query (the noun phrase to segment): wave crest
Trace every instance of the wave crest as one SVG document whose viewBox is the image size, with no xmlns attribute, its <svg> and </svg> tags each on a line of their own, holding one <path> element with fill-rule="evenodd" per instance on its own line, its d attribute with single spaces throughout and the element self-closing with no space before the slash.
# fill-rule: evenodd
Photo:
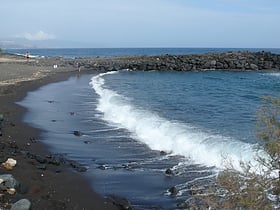
<svg viewBox="0 0 280 210">
<path fill-rule="evenodd" d="M 242 142 L 232 138 L 219 135 L 213 134 L 191 125 L 175 121 L 171 121 L 163 118 L 148 110 L 144 110 L 131 103 L 130 100 L 121 95 L 116 92 L 105 87 L 105 82 L 104 77 L 109 74 L 114 74 L 118 72 L 108 72 L 92 77 L 90 84 L 95 91 L 100 96 L 97 110 L 103 113 L 104 120 L 114 124 L 119 127 L 126 128 L 140 141 L 148 145 L 151 149 L 169 152 L 175 155 L 180 155 L 190 159 L 191 162 L 198 164 L 202 164 L 210 167 L 214 166 L 218 168 L 224 168 L 224 161 L 225 157 L 232 161 L 233 166 L 237 169 L 240 169 L 240 160 L 255 162 L 255 155 L 254 145 Z"/>
</svg>

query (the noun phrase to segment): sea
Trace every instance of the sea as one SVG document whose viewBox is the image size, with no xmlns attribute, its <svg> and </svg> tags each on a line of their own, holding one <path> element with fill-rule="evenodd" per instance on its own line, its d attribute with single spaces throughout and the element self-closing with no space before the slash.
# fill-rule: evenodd
<svg viewBox="0 0 280 210">
<path fill-rule="evenodd" d="M 134 209 L 181 209 L 188 200 L 192 198 L 193 188 L 204 188 L 213 182 L 218 173 L 226 167 L 226 160 L 230 160 L 235 170 L 241 170 L 239 161 L 250 161 L 254 164 L 257 153 L 258 143 L 256 134 L 257 128 L 257 114 L 262 102 L 262 98 L 266 96 L 279 97 L 280 89 L 280 73 L 271 70 L 261 71 L 232 72 L 226 71 L 200 71 L 186 72 L 164 71 L 143 71 L 139 69 L 134 71 L 125 70 L 101 73 L 83 74 L 74 75 L 65 81 L 49 84 L 29 93 L 19 104 L 28 110 L 24 117 L 24 121 L 37 128 L 43 130 L 40 141 L 44 142 L 50 149 L 52 153 L 59 154 L 69 159 L 74 160 L 86 167 L 87 171 L 80 174 L 90 181 L 91 187 L 97 192 L 105 196 L 116 195 L 128 199 Z M 29 49 L 30 54 L 40 57 L 104 57 L 128 55 L 194 54 L 212 52 L 243 51 L 268 51 L 280 54 L 280 49 L 258 49 L 164 48 L 136 49 Z M 25 50 L 11 50 L 10 53 L 23 54 Z M 79 131 L 82 135 L 74 135 L 74 131 Z"/>
</svg>

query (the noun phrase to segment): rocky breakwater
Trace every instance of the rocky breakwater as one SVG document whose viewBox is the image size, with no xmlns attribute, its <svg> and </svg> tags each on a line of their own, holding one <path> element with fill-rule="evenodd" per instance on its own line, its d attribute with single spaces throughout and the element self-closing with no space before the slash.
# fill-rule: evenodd
<svg viewBox="0 0 280 210">
<path fill-rule="evenodd" d="M 248 70 L 280 70 L 280 55 L 267 52 L 227 52 L 225 53 L 213 53 L 190 55 L 170 55 L 148 56 L 131 56 L 121 57 L 99 58 L 78 58 L 70 60 L 64 60 L 63 66 L 70 66 L 75 67 L 78 62 L 82 70 L 110 71 L 127 69 L 134 70 L 153 70 L 168 71 L 172 70 L 177 71 L 211 70 L 245 71 Z"/>
</svg>

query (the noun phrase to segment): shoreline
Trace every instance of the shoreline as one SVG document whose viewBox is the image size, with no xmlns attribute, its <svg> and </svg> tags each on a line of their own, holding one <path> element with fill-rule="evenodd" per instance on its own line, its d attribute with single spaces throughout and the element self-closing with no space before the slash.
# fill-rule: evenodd
<svg viewBox="0 0 280 210">
<path fill-rule="evenodd" d="M 271 52 L 262 51 L 258 52 L 250 52 L 246 51 L 234 52 L 229 51 L 229 52 L 218 52 L 199 54 L 173 55 L 172 54 L 124 56 L 100 57 L 87 57 L 65 58 L 63 57 L 31 58 L 27 60 L 24 56 L 5 53 L 0 54 L 0 63 L 6 63 L 10 64 L 20 63 L 24 65 L 28 65 L 30 68 L 37 69 L 36 74 L 33 69 L 32 77 L 37 77 L 39 78 L 51 72 L 63 72 L 72 70 L 76 72 L 79 68 L 82 72 L 99 71 L 97 72 L 125 70 L 137 70 L 148 71 L 152 70 L 165 71 L 206 71 L 211 70 L 234 71 L 252 71 L 267 70 L 280 71 L 280 54 L 276 54 Z M 1 84 L 1 78 L 0 80 L 0 86 Z"/>
<path fill-rule="evenodd" d="M 0 113 L 4 119 L 2 123 L 0 140 L 1 148 L 1 155 L 0 157 L 1 163 L 5 161 L 9 158 L 13 158 L 17 161 L 17 165 L 11 170 L 7 170 L 1 167 L 0 171 L 0 175 L 7 174 L 11 174 L 20 185 L 16 188 L 17 193 L 10 195 L 1 188 L 1 192 L 0 207 L 9 209 L 12 204 L 22 199 L 28 199 L 31 203 L 31 209 L 105 209 L 119 209 L 113 201 L 105 198 L 98 194 L 93 192 L 86 178 L 66 165 L 61 164 L 57 165 L 47 163 L 47 169 L 43 168 L 39 168 L 40 164 L 37 159 L 26 154 L 38 155 L 38 157 L 43 157 L 50 154 L 47 146 L 39 140 L 41 131 L 28 125 L 22 121 L 22 119 L 26 110 L 15 103 L 24 98 L 28 92 L 36 89 L 44 85 L 51 83 L 65 80 L 77 73 L 71 69 L 62 72 L 50 72 L 42 77 L 11 84 L 0 85 Z M 24 75 L 30 78 L 28 72 L 30 66 L 23 63 L 14 63 L 1 62 L 0 67 L 1 73 L 7 70 L 6 67 L 12 64 L 12 69 L 16 66 L 22 71 L 15 76 L 25 77 Z M 7 77 L 15 77 L 13 75 Z"/>
<path fill-rule="evenodd" d="M 0 200 L 0 209 L 7 202 L 9 207 L 13 203 L 23 198 L 30 200 L 33 208 L 38 209 L 126 209 L 125 207 L 129 206 L 129 202 L 124 199 L 118 198 L 104 198 L 93 191 L 85 177 L 79 172 L 75 172 L 69 165 L 52 163 L 47 162 L 46 158 L 41 159 L 46 156 L 54 157 L 49 151 L 47 146 L 42 142 L 40 142 L 40 130 L 32 127 L 23 122 L 22 118 L 26 110 L 15 103 L 24 98 L 28 92 L 47 84 L 65 80 L 72 76 L 79 74 L 77 64 L 78 62 L 81 67 L 81 74 L 96 73 L 126 69 L 134 70 L 141 69 L 145 71 L 154 70 L 175 71 L 179 68 L 184 71 L 222 70 L 216 67 L 221 65 L 218 59 L 223 59 L 227 62 L 231 63 L 236 68 L 225 69 L 231 71 L 270 70 L 280 70 L 280 55 L 268 53 L 209 53 L 211 54 L 197 55 L 175 56 L 170 55 L 152 56 L 132 56 L 101 58 L 78 58 L 74 59 L 58 58 L 32 58 L 27 61 L 25 57 L 9 54 L 0 54 L 0 71 L 1 75 L 0 82 L 0 112 L 4 117 L 3 123 L 0 123 L 0 146 L 1 152 L 0 161 L 3 162 L 8 158 L 13 158 L 17 160 L 17 165 L 11 172 L 0 168 L 0 174 L 12 174 L 21 185 L 15 195 L 9 195 L 2 190 L 4 195 Z M 259 69 L 259 65 L 264 65 L 268 68 Z M 228 55 L 232 60 L 226 60 Z M 203 65 L 198 69 L 198 65 Z M 259 58 L 253 56 L 260 56 Z M 58 66 L 56 69 L 54 65 Z M 196 67 L 192 63 L 193 61 Z"/>
</svg>

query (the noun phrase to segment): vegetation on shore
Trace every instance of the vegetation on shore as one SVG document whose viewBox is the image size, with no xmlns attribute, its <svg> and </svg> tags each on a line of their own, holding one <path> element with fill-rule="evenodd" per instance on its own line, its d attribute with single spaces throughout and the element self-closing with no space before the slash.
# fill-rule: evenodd
<svg viewBox="0 0 280 210">
<path fill-rule="evenodd" d="M 280 100 L 272 97 L 267 97 L 263 99 L 263 103 L 258 112 L 258 133 L 259 145 L 258 152 L 267 155 L 259 155 L 256 160 L 258 164 L 257 168 L 252 163 L 242 162 L 240 164 L 242 172 L 234 170 L 229 161 L 227 169 L 218 175 L 215 186 L 211 186 L 207 192 L 204 191 L 196 196 L 191 205 L 196 209 L 207 209 L 211 206 L 211 209 L 263 209 L 267 210 L 272 209 L 278 209 L 280 206 Z"/>
</svg>

